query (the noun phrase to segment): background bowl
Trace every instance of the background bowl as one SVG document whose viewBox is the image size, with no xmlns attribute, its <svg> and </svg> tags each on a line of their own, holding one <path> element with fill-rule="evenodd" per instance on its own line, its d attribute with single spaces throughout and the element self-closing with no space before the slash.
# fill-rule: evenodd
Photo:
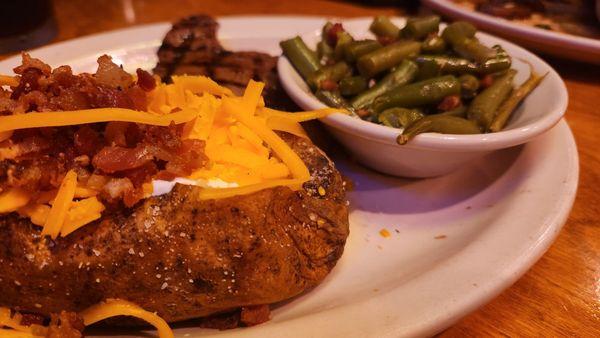
<svg viewBox="0 0 600 338">
<path fill-rule="evenodd" d="M 430 133 L 418 135 L 406 145 L 397 145 L 396 139 L 401 130 L 369 122 L 339 113 L 333 114 L 321 120 L 332 134 L 365 166 L 387 174 L 406 177 L 432 177 L 446 174 L 474 159 L 492 151 L 522 144 L 552 128 L 563 116 L 568 103 L 568 94 L 564 83 L 555 70 L 534 54 L 505 40 L 478 31 L 477 37 L 485 44 L 490 46 L 500 44 L 513 58 L 513 66 L 518 72 L 514 82 L 519 85 L 529 77 L 529 65 L 540 74 L 548 74 L 539 86 L 527 97 L 513 114 L 505 129 L 501 132 L 475 135 L 457 135 Z M 303 109 L 310 110 L 326 107 L 311 92 L 304 81 L 285 57 L 279 57 L 278 70 L 283 87 L 293 100 Z M 338 19 L 353 36 L 358 39 L 373 37 L 367 30 L 373 18 L 362 18 L 349 20 Z M 320 39 L 320 29 L 301 36 L 308 46 L 314 48 Z M 399 18 L 394 20 L 401 28 L 404 24 L 405 20 Z"/>
</svg>

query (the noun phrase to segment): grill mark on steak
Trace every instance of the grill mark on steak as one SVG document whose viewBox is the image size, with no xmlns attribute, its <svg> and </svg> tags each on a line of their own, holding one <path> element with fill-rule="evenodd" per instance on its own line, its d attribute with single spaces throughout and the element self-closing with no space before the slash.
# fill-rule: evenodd
<svg viewBox="0 0 600 338">
<path fill-rule="evenodd" d="M 250 79 L 265 83 L 264 99 L 267 106 L 277 109 L 292 111 L 299 108 L 287 97 L 278 79 L 276 67 L 277 57 L 254 51 L 228 51 L 223 48 L 217 38 L 218 24 L 212 17 L 205 15 L 198 15 L 185 18 L 175 23 L 172 28 L 166 35 L 158 52 L 158 63 L 153 71 L 165 82 L 169 82 L 172 75 L 203 75 L 211 77 L 220 84 L 232 89 L 236 94 L 241 94 Z"/>
</svg>

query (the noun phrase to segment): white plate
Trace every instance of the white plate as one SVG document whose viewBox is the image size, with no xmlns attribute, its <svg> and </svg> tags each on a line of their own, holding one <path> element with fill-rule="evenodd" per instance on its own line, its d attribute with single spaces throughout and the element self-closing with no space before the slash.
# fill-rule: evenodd
<svg viewBox="0 0 600 338">
<path fill-rule="evenodd" d="M 567 58 L 575 60 L 600 64 L 600 40 L 574 35 L 545 30 L 531 26 L 520 24 L 504 19 L 471 10 L 455 3 L 451 0 L 423 0 L 424 4 L 441 13 L 455 20 L 464 20 L 469 21 L 486 30 L 529 48 L 538 50 L 554 56 Z"/>
<path fill-rule="evenodd" d="M 332 154 L 340 170 L 355 182 L 356 189 L 348 194 L 351 204 L 351 232 L 344 255 L 329 277 L 317 288 L 275 308 L 271 321 L 259 326 L 219 332 L 191 327 L 177 327 L 177 337 L 219 336 L 236 337 L 379 337 L 424 336 L 438 332 L 490 300 L 518 279 L 547 249 L 563 226 L 573 202 L 578 181 L 578 161 L 575 142 L 565 121 L 527 145 L 493 153 L 445 177 L 425 180 L 403 180 L 380 175 L 351 163 L 341 154 Z M 31 53 L 55 65 L 70 64 L 78 71 L 92 71 L 97 54 L 109 53 L 117 57 L 131 70 L 138 66 L 151 68 L 157 60 L 154 53 L 169 25 L 156 24 L 83 38 L 43 48 Z M 233 17 L 221 19 L 221 40 L 230 49 L 254 49 L 278 54 L 278 41 L 289 36 L 313 30 L 322 23 L 322 18 L 276 17 Z M 0 62 L 0 72 L 7 73 L 19 60 L 15 58 Z M 392 233 L 390 239 L 379 236 L 379 230 L 386 228 Z"/>
</svg>

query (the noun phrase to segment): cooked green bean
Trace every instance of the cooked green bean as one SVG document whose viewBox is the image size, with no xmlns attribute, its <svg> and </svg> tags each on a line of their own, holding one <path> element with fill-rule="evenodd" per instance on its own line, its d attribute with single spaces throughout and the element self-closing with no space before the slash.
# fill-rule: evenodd
<svg viewBox="0 0 600 338">
<path fill-rule="evenodd" d="M 317 44 L 317 54 L 318 58 L 321 62 L 325 62 L 328 60 L 333 59 L 333 54 L 334 50 L 324 39 Z"/>
<path fill-rule="evenodd" d="M 405 26 L 402 30 L 402 35 L 407 38 L 416 39 L 421 39 L 427 36 L 432 33 L 437 33 L 439 29 L 440 17 L 435 15 L 423 17 L 417 18 L 409 18 Z"/>
<path fill-rule="evenodd" d="M 505 74 L 494 81 L 492 85 L 484 90 L 472 100 L 467 113 L 469 119 L 475 122 L 484 130 L 488 130 L 501 104 L 508 96 L 512 90 L 513 86 L 513 79 L 517 71 L 511 69 Z"/>
<path fill-rule="evenodd" d="M 356 111 L 351 107 L 348 103 L 339 93 L 335 92 L 322 90 L 315 91 L 315 96 L 322 102 L 328 106 L 336 108 L 343 108 L 353 113 Z"/>
<path fill-rule="evenodd" d="M 477 39 L 473 38 L 463 40 L 461 43 L 454 44 L 453 47 L 454 51 L 459 55 L 470 60 L 475 61 L 479 63 L 483 63 L 487 61 L 496 57 L 496 52 L 492 49 L 480 43 Z"/>
<path fill-rule="evenodd" d="M 334 25 L 333 23 L 328 21 L 323 27 L 322 30 L 321 35 L 321 39 L 327 42 L 327 37 L 330 31 L 333 27 Z M 330 47 L 335 47 L 332 45 L 330 45 Z"/>
<path fill-rule="evenodd" d="M 527 81 L 517 88 L 502 104 L 499 108 L 498 111 L 489 128 L 490 132 L 497 132 L 503 129 L 515 109 L 519 104 L 530 92 L 534 90 L 545 77 L 546 75 L 541 76 L 533 71 L 533 68 L 530 73 L 530 76 Z"/>
<path fill-rule="evenodd" d="M 427 53 L 436 54 L 440 54 L 446 51 L 446 44 L 445 40 L 438 35 L 436 34 L 432 34 L 425 39 L 422 45 L 422 52 Z"/>
<path fill-rule="evenodd" d="M 386 93 L 374 100 L 372 108 L 374 112 L 379 113 L 386 109 L 394 107 L 399 107 L 410 108 L 417 107 L 439 103 L 445 97 L 451 95 L 460 95 L 460 84 L 456 77 L 448 74 L 447 76 L 437 77 L 397 88 Z"/>
<path fill-rule="evenodd" d="M 355 41 L 350 43 L 346 45 L 344 52 L 344 57 L 346 61 L 350 63 L 354 63 L 359 57 L 382 47 L 381 43 L 375 40 L 361 40 L 359 41 Z"/>
<path fill-rule="evenodd" d="M 419 55 L 415 60 L 419 65 L 430 62 L 436 63 L 439 67 L 441 74 L 449 74 L 458 75 L 468 73 L 478 73 L 478 66 L 470 61 L 462 58 L 440 55 Z"/>
<path fill-rule="evenodd" d="M 485 74 L 490 74 L 499 72 L 504 71 L 510 68 L 512 64 L 511 58 L 506 51 L 504 51 L 501 46 L 497 45 L 493 47 L 496 53 L 495 57 L 481 64 L 479 68 L 480 73 Z"/>
<path fill-rule="evenodd" d="M 341 80 L 339 84 L 339 88 L 340 92 L 343 96 L 353 96 L 358 94 L 364 91 L 368 88 L 368 80 L 361 76 L 353 76 L 351 77 L 347 77 Z"/>
<path fill-rule="evenodd" d="M 473 25 L 467 22 L 461 21 L 457 21 L 447 26 L 442 33 L 442 37 L 446 42 L 448 44 L 452 46 L 462 43 L 466 39 L 473 38 L 477 30 Z"/>
<path fill-rule="evenodd" d="M 438 62 L 434 60 L 421 58 L 422 57 L 417 57 L 415 61 L 419 67 L 419 71 L 417 77 L 417 81 L 420 81 L 440 76 L 441 72 L 441 67 Z"/>
<path fill-rule="evenodd" d="M 351 104 L 354 108 L 359 109 L 366 107 L 372 103 L 377 97 L 393 89 L 411 82 L 414 80 L 418 71 L 418 66 L 412 61 L 405 59 L 393 70 L 379 81 L 372 87 L 355 97 L 351 102 Z"/>
<path fill-rule="evenodd" d="M 311 75 L 307 80 L 308 85 L 310 86 L 313 91 L 321 88 L 322 82 L 326 80 L 330 80 L 337 83 L 343 78 L 347 76 L 351 75 L 352 71 L 351 67 L 345 62 L 341 61 L 331 65 L 322 67 Z"/>
<path fill-rule="evenodd" d="M 410 139 L 414 138 L 418 134 L 431 132 L 449 134 L 479 134 L 481 131 L 475 122 L 462 118 L 454 116 L 437 114 L 426 116 L 416 121 L 403 130 L 402 134 L 397 137 L 397 142 L 402 145 L 407 143 Z"/>
<path fill-rule="evenodd" d="M 388 16 L 376 16 L 371 24 L 369 30 L 378 36 L 383 36 L 393 38 L 398 38 L 400 33 L 400 29 L 393 23 L 391 21 Z"/>
<path fill-rule="evenodd" d="M 458 77 L 461 84 L 461 97 L 467 99 L 471 99 L 475 97 L 480 86 L 480 82 L 478 78 L 470 74 L 465 74 Z"/>
<path fill-rule="evenodd" d="M 398 128 L 404 128 L 411 124 L 417 120 L 423 118 L 425 115 L 421 111 L 417 109 L 395 108 L 391 108 L 384 111 L 378 115 L 378 121 L 384 125 L 391 127 Z"/>
<path fill-rule="evenodd" d="M 463 105 L 461 105 L 453 109 L 443 112 L 436 114 L 438 115 L 442 115 L 453 116 L 457 117 L 466 118 L 467 116 L 467 106 Z"/>
<path fill-rule="evenodd" d="M 360 57 L 357 62 L 357 66 L 360 73 L 365 77 L 370 78 L 384 71 L 392 68 L 397 65 L 403 60 L 418 55 L 420 52 L 421 43 L 413 41 L 401 41 L 386 46 L 373 51 Z"/>
<path fill-rule="evenodd" d="M 314 72 L 320 68 L 320 64 L 315 52 L 309 49 L 304 42 L 299 36 L 295 37 L 281 42 L 279 42 L 284 54 L 304 79 L 307 80 Z"/>
<path fill-rule="evenodd" d="M 334 49 L 334 57 L 336 61 L 342 60 L 344 57 L 344 53 L 346 46 L 347 45 L 354 41 L 354 40 L 350 34 L 344 31 L 338 33 L 337 38 L 338 36 L 336 45 Z"/>
</svg>

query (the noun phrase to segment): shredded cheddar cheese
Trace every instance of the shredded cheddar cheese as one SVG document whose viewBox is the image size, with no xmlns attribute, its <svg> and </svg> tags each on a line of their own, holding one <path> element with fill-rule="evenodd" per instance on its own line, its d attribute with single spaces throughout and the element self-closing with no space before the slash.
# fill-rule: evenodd
<svg viewBox="0 0 600 338">
<path fill-rule="evenodd" d="M 158 331 L 159 338 L 173 338 L 174 334 L 164 319 L 155 314 L 145 310 L 137 305 L 127 301 L 118 299 L 109 299 L 104 302 L 93 306 L 80 313 L 85 325 L 88 326 L 97 322 L 111 317 L 120 316 L 132 316 L 143 320 L 154 326 Z"/>
<path fill-rule="evenodd" d="M 18 313 L 11 316 L 11 310 L 7 308 L 0 307 L 0 337 L 16 337 L 20 338 L 31 337 L 37 338 L 46 336 L 47 328 L 40 325 L 34 325 L 26 326 L 21 324 L 22 319 L 22 315 Z M 2 327 L 7 327 L 7 329 L 3 329 Z"/>
<path fill-rule="evenodd" d="M 19 81 L 16 77 L 12 76 L 4 75 L 0 75 L 0 86 L 5 86 L 16 87 L 19 85 Z"/>
<path fill-rule="evenodd" d="M 19 188 L 12 188 L 7 191 L 0 194 L 0 213 L 6 213 L 15 211 L 24 206 L 28 203 L 31 197 L 29 193 L 23 189 Z"/>
<path fill-rule="evenodd" d="M 83 311 L 79 314 L 83 320 L 85 326 L 88 326 L 111 317 L 122 316 L 132 316 L 146 321 L 157 329 L 159 338 L 174 338 L 174 335 L 167 322 L 156 314 L 145 310 L 136 304 L 120 299 L 107 299 L 107 300 L 92 306 Z M 22 318 L 22 314 L 16 313 L 11 316 L 11 309 L 0 307 L 0 337 L 31 338 L 42 338 L 46 336 L 48 332 L 48 328 L 44 326 L 34 324 L 27 326 L 21 324 Z"/>
<path fill-rule="evenodd" d="M 42 235 L 49 235 L 52 239 L 56 239 L 60 232 L 74 197 L 77 184 L 77 175 L 74 170 L 70 170 L 66 175 L 61 184 L 57 194 L 42 230 Z"/>
<path fill-rule="evenodd" d="M 0 132 L 4 132 L 14 130 L 32 128 L 66 126 L 103 122 L 117 121 L 126 122 L 133 122 L 152 125 L 163 126 L 167 126 L 173 123 L 179 124 L 187 122 L 196 117 L 196 111 L 191 109 L 183 110 L 164 115 L 160 115 L 128 109 L 120 108 L 98 108 L 92 109 L 52 112 L 35 112 L 23 114 L 0 116 Z"/>
<path fill-rule="evenodd" d="M 0 116 L 0 142 L 9 138 L 14 130 L 32 128 L 64 126 L 113 121 L 130 122 L 168 127 L 171 123 L 183 124 L 182 138 L 205 141 L 204 153 L 208 159 L 206 165 L 198 169 L 186 178 L 200 182 L 219 181 L 226 187 L 212 188 L 200 188 L 199 199 L 215 199 L 247 194 L 278 186 L 285 186 L 297 191 L 310 177 L 309 170 L 302 160 L 275 131 L 283 131 L 302 137 L 308 137 L 299 122 L 321 118 L 340 110 L 329 108 L 305 112 L 289 113 L 267 108 L 262 97 L 263 83 L 250 80 L 243 96 L 235 96 L 230 90 L 203 76 L 173 76 L 171 84 L 159 83 L 153 91 L 148 94 L 148 108 L 146 112 L 117 108 L 104 108 L 73 111 L 45 112 Z M 59 236 L 66 236 L 85 225 L 101 217 L 105 206 L 96 198 L 102 185 L 93 187 L 77 186 L 76 173 L 71 171 L 66 176 L 58 190 L 44 191 L 33 194 L 14 188 L 0 195 L 0 213 L 17 212 L 24 217 L 29 217 L 32 223 L 43 227 L 42 234 L 55 239 Z M 0 159 L 18 156 L 18 151 L 9 145 L 0 148 Z M 152 196 L 153 191 L 151 182 L 143 185 L 144 197 Z M 8 77 L 0 78 L 0 84 L 11 81 Z"/>
</svg>

